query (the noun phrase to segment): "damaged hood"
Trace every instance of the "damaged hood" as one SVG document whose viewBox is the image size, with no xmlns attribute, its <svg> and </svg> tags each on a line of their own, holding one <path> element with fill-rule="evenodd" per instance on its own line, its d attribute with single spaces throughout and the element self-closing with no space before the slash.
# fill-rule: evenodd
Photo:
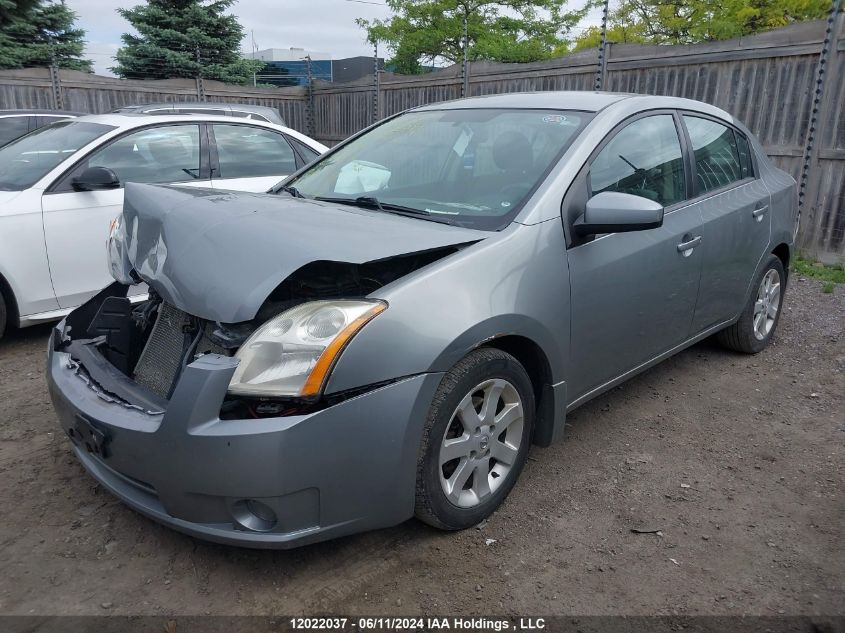
<svg viewBox="0 0 845 633">
<path fill-rule="evenodd" d="M 480 240 L 490 233 L 353 207 L 279 195 L 242 193 L 205 189 L 127 183 L 122 218 L 109 239 L 110 272 L 121 283 L 133 283 L 132 270 L 168 302 L 198 317 L 221 322 L 234 323 L 253 319 L 266 298 L 286 278 L 304 265 L 320 260 L 357 264 Z"/>
</svg>

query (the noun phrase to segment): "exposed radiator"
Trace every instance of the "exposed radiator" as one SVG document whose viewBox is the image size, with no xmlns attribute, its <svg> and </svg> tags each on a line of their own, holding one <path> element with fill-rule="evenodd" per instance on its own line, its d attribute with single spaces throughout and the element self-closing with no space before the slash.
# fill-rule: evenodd
<svg viewBox="0 0 845 633">
<path fill-rule="evenodd" d="M 153 328 L 136 365 L 133 376 L 134 380 L 167 400 L 174 382 L 179 378 L 182 359 L 191 341 L 186 340 L 185 326 L 190 325 L 190 316 L 185 312 L 166 302 L 162 302 Z M 213 342 L 209 337 L 215 326 L 213 322 L 206 322 L 203 329 L 203 334 L 194 351 L 194 356 L 209 353 L 231 356 L 232 351 L 223 348 Z"/>
<path fill-rule="evenodd" d="M 180 371 L 182 358 L 186 348 L 186 337 L 182 327 L 190 323 L 189 314 L 163 301 L 160 306 L 158 316 L 145 346 L 135 367 L 134 380 L 164 398 L 168 398 L 172 386 Z"/>
</svg>

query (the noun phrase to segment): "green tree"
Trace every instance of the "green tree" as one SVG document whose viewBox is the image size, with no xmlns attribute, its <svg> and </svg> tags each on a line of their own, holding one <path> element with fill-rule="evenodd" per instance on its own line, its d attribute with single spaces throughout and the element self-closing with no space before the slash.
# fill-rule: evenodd
<svg viewBox="0 0 845 633">
<path fill-rule="evenodd" d="M 606 40 L 610 42 L 619 43 L 646 43 L 649 41 L 645 34 L 643 26 L 637 21 L 628 19 L 608 26 L 606 34 Z M 571 50 L 573 52 L 598 48 L 601 40 L 601 30 L 597 27 L 589 27 L 582 34 L 577 37 Z"/>
<path fill-rule="evenodd" d="M 423 72 L 426 66 L 441 62 L 459 63 L 463 58 L 464 19 L 467 19 L 468 41 L 468 56 L 470 60 L 489 60 L 501 62 L 529 62 L 552 57 L 560 47 L 569 31 L 586 13 L 587 9 L 565 12 L 566 0 L 386 0 L 395 15 L 386 20 L 355 20 L 366 31 L 368 42 L 385 42 L 393 57 L 389 62 L 401 73 L 411 74 Z"/>
<path fill-rule="evenodd" d="M 631 42 L 644 42 L 660 44 L 685 44 L 733 38 L 775 29 L 795 22 L 825 18 L 830 7 L 830 0 L 674 0 L 669 2 L 654 0 L 625 0 L 610 14 L 608 24 L 608 41 Z M 597 29 L 590 29 L 578 38 L 575 45 L 576 50 L 598 45 L 599 34 Z"/>
<path fill-rule="evenodd" d="M 116 54 L 117 65 L 111 70 L 123 78 L 190 78 L 200 76 L 230 83 L 252 83 L 253 73 L 264 67 L 261 61 L 241 58 L 239 51 L 243 30 L 236 17 L 225 12 L 235 0 L 150 0 L 145 4 L 128 9 L 121 8 L 117 11 L 134 27 L 138 35 L 125 33 L 121 37 L 123 45 Z"/>
<path fill-rule="evenodd" d="M 53 63 L 63 68 L 91 72 L 92 62 L 83 58 L 85 31 L 74 26 L 76 14 L 62 2 L 46 2 L 42 0 L 0 0 L 0 68 L 43 67 Z"/>
</svg>

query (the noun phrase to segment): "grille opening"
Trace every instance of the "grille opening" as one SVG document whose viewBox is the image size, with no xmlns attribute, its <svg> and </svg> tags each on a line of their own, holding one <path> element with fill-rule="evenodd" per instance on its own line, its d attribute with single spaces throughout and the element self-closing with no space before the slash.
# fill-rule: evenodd
<svg viewBox="0 0 845 633">
<path fill-rule="evenodd" d="M 232 352 L 214 343 L 210 336 L 215 324 L 194 317 L 167 302 L 160 302 L 157 316 L 132 374 L 134 380 L 163 398 L 168 399 L 182 370 L 195 356 L 206 353 L 214 353 L 228 356 Z"/>
</svg>

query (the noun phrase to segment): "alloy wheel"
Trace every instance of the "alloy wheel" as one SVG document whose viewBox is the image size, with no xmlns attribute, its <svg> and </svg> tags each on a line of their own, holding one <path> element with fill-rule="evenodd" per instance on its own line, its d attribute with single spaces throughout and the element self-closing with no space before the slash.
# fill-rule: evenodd
<svg viewBox="0 0 845 633">
<path fill-rule="evenodd" d="M 439 472 L 442 489 L 450 502 L 458 507 L 471 508 L 487 500 L 506 480 L 517 459 L 522 440 L 524 421 L 523 403 L 516 388 L 505 379 L 486 379 L 465 395 L 453 413 L 442 440 L 439 452 Z"/>
<path fill-rule="evenodd" d="M 780 305 L 781 289 L 780 275 L 776 269 L 770 269 L 762 278 L 758 291 L 753 311 L 753 329 L 755 337 L 759 340 L 765 339 L 771 331 L 774 325 Z"/>
</svg>

